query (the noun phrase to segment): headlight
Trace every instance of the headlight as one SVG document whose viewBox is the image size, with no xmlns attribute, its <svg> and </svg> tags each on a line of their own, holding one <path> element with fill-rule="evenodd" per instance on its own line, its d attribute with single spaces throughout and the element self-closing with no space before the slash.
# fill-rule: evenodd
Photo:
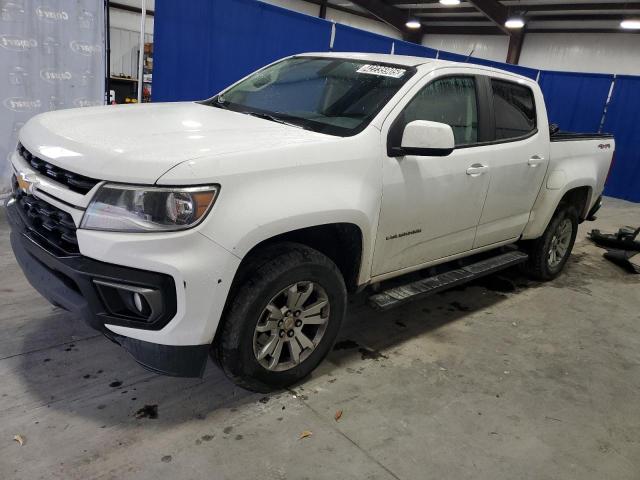
<svg viewBox="0 0 640 480">
<path fill-rule="evenodd" d="M 138 186 L 106 184 L 97 191 L 86 211 L 81 222 L 81 228 L 97 230 L 128 232 L 150 232 L 183 230 L 193 227 L 203 219 L 211 208 L 219 190 L 219 186 L 208 186 L 183 188 Z"/>
</svg>

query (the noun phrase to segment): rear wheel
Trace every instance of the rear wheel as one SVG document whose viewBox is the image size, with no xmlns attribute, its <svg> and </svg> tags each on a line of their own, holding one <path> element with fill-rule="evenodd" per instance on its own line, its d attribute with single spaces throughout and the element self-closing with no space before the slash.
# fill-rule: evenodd
<svg viewBox="0 0 640 480">
<path fill-rule="evenodd" d="M 305 377 L 321 362 L 333 345 L 345 313 L 346 303 L 346 290 L 342 276 L 335 264 L 328 258 L 317 251 L 303 245 L 291 243 L 269 247 L 260 257 L 266 260 L 255 263 L 254 269 L 244 275 L 244 283 L 238 288 L 226 315 L 220 336 L 213 348 L 217 360 L 228 377 L 241 386 L 251 390 L 263 392 L 286 387 Z"/>
<path fill-rule="evenodd" d="M 537 239 L 526 243 L 525 248 L 529 254 L 529 259 L 523 266 L 524 272 L 535 279 L 543 281 L 550 280 L 558 276 L 564 267 L 570 255 L 575 242 L 578 226 L 578 215 L 575 207 L 565 204 L 561 204 L 556 211 L 543 235 Z"/>
</svg>

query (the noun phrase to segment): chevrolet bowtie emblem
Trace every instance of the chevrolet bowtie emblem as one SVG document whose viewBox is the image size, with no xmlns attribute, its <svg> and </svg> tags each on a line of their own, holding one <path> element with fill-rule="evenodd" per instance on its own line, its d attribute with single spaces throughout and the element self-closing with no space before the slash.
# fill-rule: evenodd
<svg viewBox="0 0 640 480">
<path fill-rule="evenodd" d="M 20 173 L 17 177 L 18 186 L 24 193 L 33 194 L 36 186 L 38 182 L 34 175 L 28 174 Z"/>
</svg>

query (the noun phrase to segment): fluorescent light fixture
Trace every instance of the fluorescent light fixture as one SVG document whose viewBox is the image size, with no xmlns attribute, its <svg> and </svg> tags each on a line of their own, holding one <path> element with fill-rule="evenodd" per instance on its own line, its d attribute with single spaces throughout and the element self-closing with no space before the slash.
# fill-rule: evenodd
<svg viewBox="0 0 640 480">
<path fill-rule="evenodd" d="M 458 5 L 461 3 L 460 0 L 439 0 L 439 3 L 443 5 L 449 6 Z"/>
<path fill-rule="evenodd" d="M 622 29 L 626 29 L 635 30 L 640 29 L 640 19 L 628 19 L 621 21 L 620 25 Z"/>
<path fill-rule="evenodd" d="M 407 20 L 406 24 L 405 24 L 407 28 L 413 29 L 417 29 L 421 28 L 421 24 L 419 20 L 415 18 L 411 18 Z"/>
<path fill-rule="evenodd" d="M 519 29 L 524 27 L 525 23 L 524 19 L 521 17 L 510 17 L 505 21 L 505 25 L 507 28 L 514 29 Z"/>
</svg>

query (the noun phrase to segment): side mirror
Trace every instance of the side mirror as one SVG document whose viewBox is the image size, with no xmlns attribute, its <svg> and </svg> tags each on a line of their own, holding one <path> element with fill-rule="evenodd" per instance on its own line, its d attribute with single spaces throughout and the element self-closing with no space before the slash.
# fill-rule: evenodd
<svg viewBox="0 0 640 480">
<path fill-rule="evenodd" d="M 431 156 L 446 156 L 452 153 L 455 147 L 454 135 L 451 126 L 443 123 L 421 120 L 417 120 L 411 122 L 406 125 L 402 136 L 401 146 L 398 150 L 397 154 L 404 155 Z"/>
</svg>

